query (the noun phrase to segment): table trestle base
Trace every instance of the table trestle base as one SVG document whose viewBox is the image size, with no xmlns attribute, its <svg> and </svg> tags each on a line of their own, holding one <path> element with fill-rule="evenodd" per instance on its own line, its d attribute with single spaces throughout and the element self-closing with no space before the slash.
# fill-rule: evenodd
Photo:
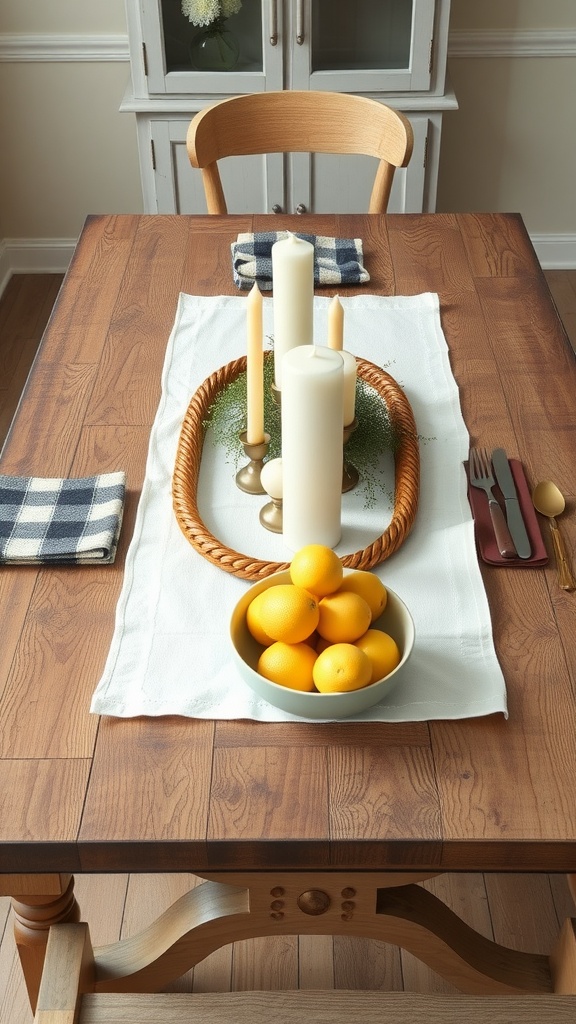
<svg viewBox="0 0 576 1024">
<path fill-rule="evenodd" d="M 224 944 L 251 938 L 285 934 L 322 934 L 358 936 L 391 943 L 410 952 L 462 992 L 469 994 L 576 993 L 576 923 L 568 921 L 553 956 L 521 952 L 499 945 L 473 930 L 433 894 L 413 883 L 423 876 L 388 873 L 311 872 L 245 873 L 215 875 L 183 896 L 151 925 L 138 935 L 96 950 L 96 991 L 157 992 Z"/>
</svg>

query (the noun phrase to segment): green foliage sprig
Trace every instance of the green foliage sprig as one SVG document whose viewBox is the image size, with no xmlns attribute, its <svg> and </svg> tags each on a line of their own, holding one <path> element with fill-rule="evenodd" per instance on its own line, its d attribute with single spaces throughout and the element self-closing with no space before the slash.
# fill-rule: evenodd
<svg viewBox="0 0 576 1024">
<path fill-rule="evenodd" d="M 400 432 L 390 420 L 387 405 L 377 391 L 360 377 L 356 380 L 355 412 L 358 426 L 352 433 L 344 449 L 344 458 L 359 470 L 360 478 L 357 487 L 363 490 L 366 508 L 371 508 L 376 504 L 379 494 L 384 493 L 393 502 L 394 488 L 386 478 L 381 456 L 388 452 L 395 453 L 400 441 Z"/>
<path fill-rule="evenodd" d="M 356 383 L 356 417 L 359 425 L 352 433 L 344 449 L 344 459 L 356 467 L 360 475 L 358 488 L 363 490 L 366 507 L 374 507 L 379 494 L 385 493 L 392 500 L 393 493 L 384 471 L 381 457 L 387 452 L 396 452 L 400 439 L 399 431 L 391 421 L 386 404 L 376 390 L 359 377 Z M 208 410 L 204 426 L 211 426 L 214 443 L 224 448 L 226 461 L 237 467 L 244 453 L 238 436 L 246 427 L 247 385 L 246 373 L 243 372 L 220 392 Z M 268 459 L 281 457 L 281 411 L 273 396 L 274 366 L 272 352 L 266 352 L 264 360 L 264 428 L 271 438 Z"/>
<path fill-rule="evenodd" d="M 247 389 L 247 372 L 243 372 L 223 388 L 207 411 L 207 415 L 203 425 L 212 429 L 214 443 L 223 447 L 226 454 L 226 460 L 237 466 L 243 451 L 239 438 L 240 433 L 246 429 Z M 281 419 L 280 408 L 273 399 L 272 386 L 274 382 L 274 363 L 271 350 L 264 353 L 264 422 L 266 431 L 271 437 L 268 458 L 281 457 Z"/>
</svg>

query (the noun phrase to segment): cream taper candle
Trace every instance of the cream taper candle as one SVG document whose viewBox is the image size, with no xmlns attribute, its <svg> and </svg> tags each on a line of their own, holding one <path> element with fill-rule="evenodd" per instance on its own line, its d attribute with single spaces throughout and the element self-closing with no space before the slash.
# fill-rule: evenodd
<svg viewBox="0 0 576 1024">
<path fill-rule="evenodd" d="M 254 284 L 247 297 L 247 422 L 246 439 L 249 444 L 260 444 L 264 439 L 263 392 L 263 303 L 262 296 L 257 283 Z"/>
<path fill-rule="evenodd" d="M 282 359 L 285 353 L 296 346 L 313 344 L 314 254 L 314 248 L 312 244 L 289 233 L 287 238 L 277 241 L 272 247 L 273 320 L 274 324 L 274 359 L 275 383 L 277 388 L 282 389 Z"/>
<path fill-rule="evenodd" d="M 343 371 L 344 375 L 343 417 L 344 426 L 347 426 L 353 422 L 355 415 L 356 382 L 357 376 L 357 364 L 356 357 L 351 353 L 343 349 L 340 353 L 344 361 Z"/>
<path fill-rule="evenodd" d="M 334 350 L 343 350 L 343 337 L 344 311 L 338 296 L 334 296 L 330 303 L 328 310 L 328 346 Z"/>
<path fill-rule="evenodd" d="M 285 353 L 282 364 L 282 400 L 281 409 L 282 431 L 283 531 L 285 544 L 293 551 L 313 542 L 335 548 L 340 539 L 343 459 L 343 362 L 342 354 L 324 347 L 299 346 Z"/>
</svg>

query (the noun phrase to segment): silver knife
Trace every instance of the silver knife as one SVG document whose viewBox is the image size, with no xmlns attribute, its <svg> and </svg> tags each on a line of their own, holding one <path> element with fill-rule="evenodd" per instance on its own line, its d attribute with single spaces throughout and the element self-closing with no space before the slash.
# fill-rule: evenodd
<svg viewBox="0 0 576 1024">
<path fill-rule="evenodd" d="M 519 557 L 524 559 L 531 558 L 531 547 L 518 499 L 514 481 L 507 456 L 503 448 L 493 450 L 492 457 L 492 462 L 495 472 L 497 481 L 505 500 L 506 512 L 508 526 Z"/>
</svg>

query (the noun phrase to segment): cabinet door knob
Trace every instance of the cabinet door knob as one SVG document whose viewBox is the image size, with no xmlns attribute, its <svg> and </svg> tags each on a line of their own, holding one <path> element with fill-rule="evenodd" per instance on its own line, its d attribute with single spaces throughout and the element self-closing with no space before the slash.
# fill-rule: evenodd
<svg viewBox="0 0 576 1024">
<path fill-rule="evenodd" d="M 297 207 L 295 213 L 301 215 L 307 212 L 307 208 L 304 203 L 300 203 Z"/>
<path fill-rule="evenodd" d="M 275 214 L 279 214 L 283 213 L 283 211 L 282 207 L 278 204 L 274 204 L 272 207 L 272 212 Z"/>
</svg>

